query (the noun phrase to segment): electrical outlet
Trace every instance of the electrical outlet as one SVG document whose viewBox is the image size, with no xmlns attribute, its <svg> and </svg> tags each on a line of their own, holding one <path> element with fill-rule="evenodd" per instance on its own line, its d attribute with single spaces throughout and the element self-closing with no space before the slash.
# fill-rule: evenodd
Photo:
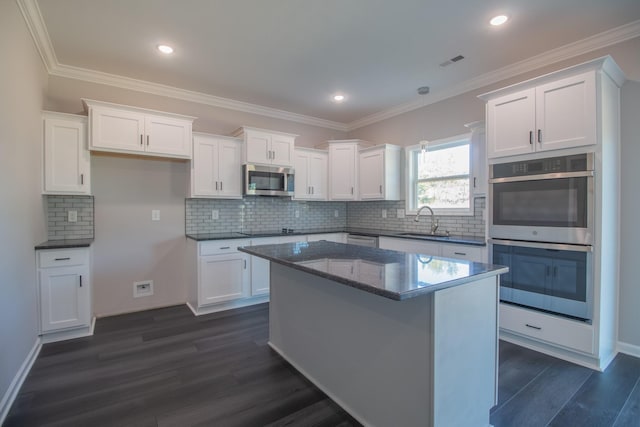
<svg viewBox="0 0 640 427">
<path fill-rule="evenodd" d="M 334 217 L 337 218 L 339 217 L 339 210 L 335 209 L 337 210 L 334 210 Z"/>
<path fill-rule="evenodd" d="M 69 210 L 68 213 L 68 222 L 77 222 L 77 211 L 75 210 Z"/>
<path fill-rule="evenodd" d="M 397 218 L 400 219 L 404 219 L 405 217 L 405 210 L 403 209 L 397 209 Z"/>
<path fill-rule="evenodd" d="M 385 218 L 386 220 L 387 216 L 387 211 L 386 209 L 382 209 L 381 214 L 382 218 Z"/>
<path fill-rule="evenodd" d="M 295 213 L 295 218 L 299 218 L 300 217 L 300 213 L 299 210 L 296 210 Z"/>
<path fill-rule="evenodd" d="M 212 212 L 212 220 L 218 220 L 219 218 L 219 210 L 215 209 L 213 209 Z"/>
<path fill-rule="evenodd" d="M 152 210 L 152 221 L 160 221 L 160 210 Z"/>
<path fill-rule="evenodd" d="M 135 298 L 153 295 L 154 292 L 153 287 L 153 280 L 145 280 L 147 281 L 133 282 L 133 297 Z"/>
</svg>

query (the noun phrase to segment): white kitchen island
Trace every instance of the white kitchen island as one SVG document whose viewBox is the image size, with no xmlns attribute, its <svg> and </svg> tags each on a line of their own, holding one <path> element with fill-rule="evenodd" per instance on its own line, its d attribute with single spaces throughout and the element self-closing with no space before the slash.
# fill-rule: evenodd
<svg viewBox="0 0 640 427">
<path fill-rule="evenodd" d="M 497 322 L 499 274 L 507 272 L 505 267 L 327 242 L 299 243 L 246 247 L 239 250 L 271 260 L 270 346 L 358 421 L 367 426 L 489 426 L 489 410 L 497 402 Z"/>
</svg>

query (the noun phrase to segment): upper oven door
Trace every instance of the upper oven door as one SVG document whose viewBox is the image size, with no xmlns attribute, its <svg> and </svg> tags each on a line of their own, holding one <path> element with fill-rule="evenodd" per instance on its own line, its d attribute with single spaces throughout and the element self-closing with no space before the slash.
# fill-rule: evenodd
<svg viewBox="0 0 640 427">
<path fill-rule="evenodd" d="M 593 244 L 593 171 L 582 171 L 561 173 L 490 179 L 491 220 L 489 229 L 490 237 L 517 240 L 580 244 L 588 245 Z"/>
</svg>

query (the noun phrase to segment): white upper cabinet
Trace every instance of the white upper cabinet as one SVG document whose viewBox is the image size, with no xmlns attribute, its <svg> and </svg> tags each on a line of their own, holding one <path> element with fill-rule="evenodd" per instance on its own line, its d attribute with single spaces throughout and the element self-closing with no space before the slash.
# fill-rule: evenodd
<svg viewBox="0 0 640 427">
<path fill-rule="evenodd" d="M 89 125 L 90 129 L 89 148 L 93 150 L 137 154 L 164 157 L 170 157 L 190 159 L 192 143 L 191 138 L 193 117 L 136 108 L 85 99 L 84 102 L 87 106 L 89 113 Z"/>
<path fill-rule="evenodd" d="M 279 132 L 246 127 L 242 127 L 234 132 L 232 136 L 243 138 L 245 145 L 243 159 L 243 164 L 257 164 L 289 167 L 293 167 L 294 161 L 294 148 L 296 135 Z"/>
<path fill-rule="evenodd" d="M 239 139 L 221 136 L 193 133 L 193 157 L 191 165 L 191 180 L 190 197 L 219 198 L 242 198 L 242 180 L 241 163 L 242 143 Z"/>
<path fill-rule="evenodd" d="M 43 117 L 44 124 L 43 159 L 43 194 L 70 194 L 91 195 L 90 176 L 90 155 L 87 145 L 87 118 L 83 116 L 78 116 L 67 114 L 44 112 Z"/>
<path fill-rule="evenodd" d="M 471 158 L 473 178 L 472 182 L 473 192 L 474 196 L 486 195 L 488 184 L 486 142 L 486 134 L 483 120 L 466 124 L 465 124 L 465 125 L 471 132 L 470 144 L 471 146 Z"/>
<path fill-rule="evenodd" d="M 358 140 L 328 140 L 329 156 L 329 200 L 358 200 L 358 152 L 360 147 L 370 145 L 366 141 Z"/>
<path fill-rule="evenodd" d="M 598 99 L 597 92 L 598 70 L 594 69 L 585 72 L 579 68 L 572 73 L 570 69 L 559 72 L 555 79 L 553 74 L 480 96 L 487 101 L 487 153 L 489 159 L 543 151 L 593 145 L 597 143 L 597 105 Z"/>
<path fill-rule="evenodd" d="M 359 195 L 361 200 L 400 200 L 400 156 L 401 148 L 393 145 L 386 144 L 362 150 L 359 153 Z"/>
<path fill-rule="evenodd" d="M 295 150 L 295 160 L 294 164 L 295 174 L 295 189 L 294 198 L 298 200 L 327 200 L 327 180 L 328 152 L 319 150 L 299 148 Z"/>
</svg>

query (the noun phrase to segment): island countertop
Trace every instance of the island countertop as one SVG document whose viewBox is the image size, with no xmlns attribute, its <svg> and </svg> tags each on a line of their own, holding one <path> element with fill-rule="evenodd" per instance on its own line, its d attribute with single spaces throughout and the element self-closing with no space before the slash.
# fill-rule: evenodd
<svg viewBox="0 0 640 427">
<path fill-rule="evenodd" d="M 400 301 L 431 293 L 438 290 L 460 285 L 483 278 L 509 272 L 507 267 L 462 260 L 336 243 L 325 241 L 317 242 L 302 242 L 244 247 L 239 247 L 238 250 L 285 266 L 332 280 L 339 283 L 390 299 Z"/>
</svg>

